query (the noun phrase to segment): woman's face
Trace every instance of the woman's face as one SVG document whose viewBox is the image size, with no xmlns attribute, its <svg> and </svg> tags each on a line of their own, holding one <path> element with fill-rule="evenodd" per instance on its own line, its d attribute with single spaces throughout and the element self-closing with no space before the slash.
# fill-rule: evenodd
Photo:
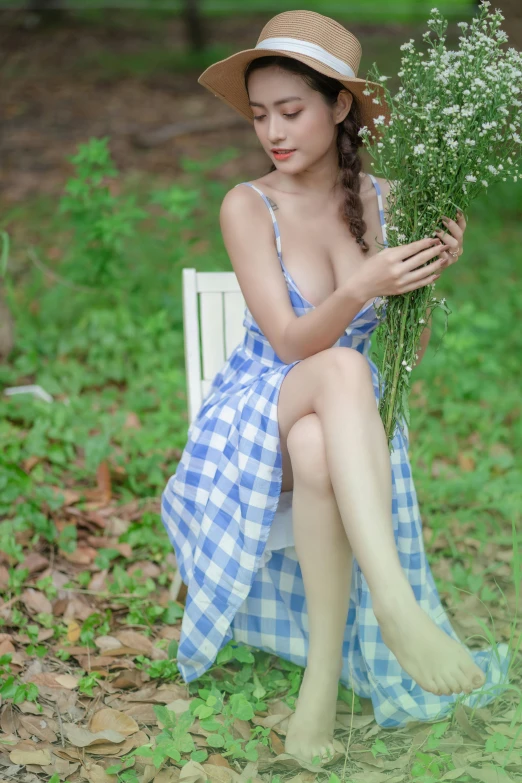
<svg viewBox="0 0 522 783">
<path fill-rule="evenodd" d="M 348 90 L 340 90 L 336 105 L 330 107 L 321 94 L 307 85 L 299 75 L 293 74 L 276 67 L 269 67 L 251 73 L 248 82 L 249 99 L 254 118 L 254 128 L 263 147 L 276 166 L 285 172 L 295 173 L 308 167 L 335 147 L 337 124 L 345 118 L 350 109 L 353 97 Z M 274 155 L 272 148 L 292 149 L 296 151 L 286 159 L 278 160 Z"/>
</svg>

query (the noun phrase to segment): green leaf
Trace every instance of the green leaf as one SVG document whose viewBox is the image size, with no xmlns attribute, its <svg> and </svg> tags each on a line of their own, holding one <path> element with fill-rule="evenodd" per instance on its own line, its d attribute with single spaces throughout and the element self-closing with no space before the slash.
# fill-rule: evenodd
<svg viewBox="0 0 522 783">
<path fill-rule="evenodd" d="M 210 734 L 207 738 L 207 743 L 210 747 L 217 748 L 224 747 L 226 743 L 225 744 L 225 740 L 222 735 L 216 734 Z"/>
</svg>

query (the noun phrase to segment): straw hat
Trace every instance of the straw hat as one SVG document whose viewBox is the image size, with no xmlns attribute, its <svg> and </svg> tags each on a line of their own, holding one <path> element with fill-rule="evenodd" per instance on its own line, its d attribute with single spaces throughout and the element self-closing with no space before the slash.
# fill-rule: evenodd
<svg viewBox="0 0 522 783">
<path fill-rule="evenodd" d="M 269 55 L 280 55 L 299 60 L 319 72 L 336 79 L 354 94 L 360 104 L 362 125 L 366 125 L 375 136 L 379 136 L 381 126 L 375 127 L 373 119 L 384 114 L 386 124 L 389 120 L 389 108 L 386 103 L 382 84 L 367 81 L 357 76 L 362 50 L 359 40 L 338 22 L 317 12 L 305 10 L 294 10 L 280 13 L 270 19 L 262 29 L 255 48 L 243 50 L 211 65 L 197 78 L 199 83 L 238 112 L 253 124 L 253 115 L 244 81 L 244 71 L 250 60 Z M 363 95 L 367 83 L 373 95 Z M 372 99 L 380 97 L 380 103 L 374 103 Z"/>
</svg>

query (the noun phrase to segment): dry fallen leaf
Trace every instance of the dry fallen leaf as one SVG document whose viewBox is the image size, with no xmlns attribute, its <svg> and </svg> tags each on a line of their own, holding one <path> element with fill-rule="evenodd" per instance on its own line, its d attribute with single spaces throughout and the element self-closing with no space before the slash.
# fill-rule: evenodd
<svg viewBox="0 0 522 783">
<path fill-rule="evenodd" d="M 128 705 L 130 706 L 124 710 L 126 714 L 138 720 L 141 724 L 151 726 L 157 725 L 157 717 L 154 712 L 152 703 L 135 703 Z"/>
<path fill-rule="evenodd" d="M 181 783 L 180 770 L 170 767 L 160 771 L 154 778 L 154 783 L 177 783 Z M 182 783 L 192 783 L 191 779 L 184 778 Z"/>
<path fill-rule="evenodd" d="M 474 780 L 481 781 L 481 783 L 508 783 L 514 779 L 500 767 L 484 767 L 480 769 L 469 766 L 465 770 Z"/>
<path fill-rule="evenodd" d="M 52 688 L 56 689 L 64 687 L 57 682 L 57 675 L 51 672 L 41 672 L 33 674 L 27 677 L 27 682 L 31 682 L 35 684 L 40 687 Z"/>
<path fill-rule="evenodd" d="M 94 733 L 99 733 L 111 729 L 126 737 L 136 733 L 140 728 L 134 719 L 128 715 L 120 711 L 109 708 L 103 708 L 95 713 L 92 717 L 89 726 L 90 731 Z"/>
<path fill-rule="evenodd" d="M 79 640 L 81 632 L 81 628 L 79 624 L 75 620 L 71 620 L 68 624 L 67 629 L 67 642 L 73 643 Z"/>
<path fill-rule="evenodd" d="M 78 685 L 79 679 L 69 674 L 65 674 L 61 675 L 56 675 L 55 679 L 58 684 L 65 688 L 69 690 L 74 690 Z"/>
<path fill-rule="evenodd" d="M 63 723 L 63 728 L 68 739 L 76 747 L 89 747 L 97 744 L 106 743 L 121 743 L 125 741 L 125 736 L 113 730 L 105 730 L 100 732 L 94 733 L 84 728 L 68 723 Z"/>
<path fill-rule="evenodd" d="M 466 735 L 471 739 L 482 744 L 483 740 L 483 737 L 472 725 L 469 720 L 462 704 L 458 704 L 455 709 L 455 716 L 458 723 Z"/>
<path fill-rule="evenodd" d="M 123 743 L 119 744 L 110 743 L 103 743 L 91 745 L 87 750 L 90 754 L 117 757 L 122 757 L 133 749 L 149 742 L 149 737 L 143 732 L 140 731 L 135 734 L 126 738 Z"/>
<path fill-rule="evenodd" d="M 99 650 L 103 651 L 119 648 L 123 646 L 122 642 L 118 638 L 108 635 L 96 637 L 94 641 Z"/>
<path fill-rule="evenodd" d="M 49 765 L 51 762 L 51 753 L 48 749 L 38 750 L 20 750 L 15 749 L 8 755 L 13 764 L 28 765 Z"/>
<path fill-rule="evenodd" d="M 140 687 L 143 685 L 143 675 L 141 671 L 136 670 L 132 670 L 127 672 L 123 671 L 110 683 L 110 688 L 116 690 Z"/>
<path fill-rule="evenodd" d="M 144 635 L 132 630 L 120 630 L 114 636 L 125 646 L 139 650 L 144 655 L 150 656 L 154 648 L 152 641 Z"/>
<path fill-rule="evenodd" d="M 22 592 L 21 598 L 25 607 L 32 613 L 41 613 L 52 614 L 52 605 L 48 598 L 41 592 L 32 588 L 28 588 Z"/>
<path fill-rule="evenodd" d="M 118 779 L 116 775 L 109 775 L 101 765 L 97 764 L 92 764 L 88 767 L 82 767 L 82 776 L 87 779 L 91 783 L 117 783 Z"/>
<path fill-rule="evenodd" d="M 21 715 L 20 718 L 21 725 L 28 731 L 30 736 L 34 736 L 45 742 L 53 743 L 57 741 L 57 735 L 54 730 L 55 726 L 55 722 L 35 715 Z"/>
</svg>

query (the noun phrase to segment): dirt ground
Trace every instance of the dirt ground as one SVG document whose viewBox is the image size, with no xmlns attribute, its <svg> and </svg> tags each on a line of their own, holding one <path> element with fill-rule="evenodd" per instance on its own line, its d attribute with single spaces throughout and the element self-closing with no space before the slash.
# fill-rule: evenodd
<svg viewBox="0 0 522 783">
<path fill-rule="evenodd" d="M 2 88 L 0 92 L 0 115 L 3 119 L 0 140 L 0 198 L 6 208 L 31 196 L 59 194 L 72 169 L 67 157 L 76 151 L 77 145 L 93 137 L 109 136 L 111 153 L 118 169 L 123 172 L 144 172 L 172 181 L 181 170 L 179 162 L 182 156 L 205 158 L 231 145 L 242 153 L 237 160 L 221 165 L 214 175 L 228 178 L 238 171 L 245 180 L 259 176 L 269 167 L 269 160 L 260 148 L 251 125 L 196 82 L 203 68 L 179 69 L 165 67 L 165 58 L 145 74 L 107 67 L 107 58 L 113 63 L 128 57 L 150 57 L 150 51 L 181 53 L 184 49 L 184 28 L 181 20 L 174 18 L 158 24 L 144 24 L 128 13 L 123 25 L 120 11 L 106 11 L 105 23 L 90 23 L 71 17 L 57 26 L 28 28 L 26 15 L 18 11 L 0 11 L 0 60 Z M 208 45 L 230 46 L 233 50 L 253 47 L 264 24 L 273 14 L 207 20 Z M 364 73 L 366 51 L 373 53 L 379 39 L 390 36 L 390 40 L 406 39 L 411 28 L 401 25 L 354 25 L 343 21 L 363 43 L 363 53 L 360 74 Z M 138 136 L 173 123 L 204 118 L 205 128 L 197 132 L 191 131 L 152 147 L 144 148 L 135 142 Z M 211 130 L 214 123 L 230 117 L 235 124 Z"/>
</svg>

